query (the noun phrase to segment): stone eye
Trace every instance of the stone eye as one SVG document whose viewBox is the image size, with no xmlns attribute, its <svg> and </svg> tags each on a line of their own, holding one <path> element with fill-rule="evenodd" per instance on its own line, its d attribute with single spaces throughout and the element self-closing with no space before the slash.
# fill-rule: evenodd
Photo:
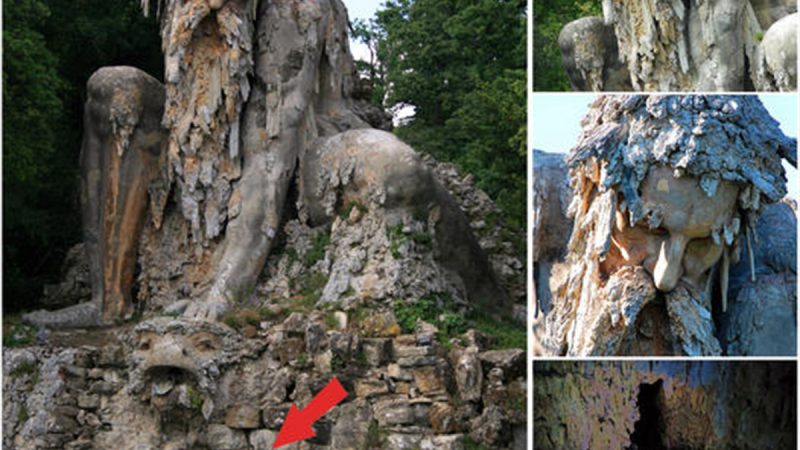
<svg viewBox="0 0 800 450">
<path fill-rule="evenodd" d="M 216 349 L 213 343 L 210 339 L 203 339 L 195 343 L 195 346 L 198 350 L 203 351 L 207 351 L 216 350 Z"/>
<path fill-rule="evenodd" d="M 215 336 L 211 334 L 206 333 L 202 333 L 191 337 L 190 340 L 195 349 L 201 352 L 215 351 L 219 349 L 219 343 Z"/>
<path fill-rule="evenodd" d="M 146 351 L 150 350 L 151 344 L 150 339 L 142 339 L 139 344 L 138 349 L 138 350 L 142 351 Z"/>
</svg>

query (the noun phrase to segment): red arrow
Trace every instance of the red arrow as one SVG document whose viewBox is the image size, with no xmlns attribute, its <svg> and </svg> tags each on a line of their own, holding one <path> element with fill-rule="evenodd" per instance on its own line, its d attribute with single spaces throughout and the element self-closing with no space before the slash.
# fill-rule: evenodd
<svg viewBox="0 0 800 450">
<path fill-rule="evenodd" d="M 289 411 L 273 446 L 273 449 L 316 436 L 316 434 L 311 426 L 335 406 L 347 397 L 347 393 L 335 376 L 326 386 L 323 390 L 318 393 L 305 408 L 301 411 L 294 405 L 291 406 Z"/>
</svg>

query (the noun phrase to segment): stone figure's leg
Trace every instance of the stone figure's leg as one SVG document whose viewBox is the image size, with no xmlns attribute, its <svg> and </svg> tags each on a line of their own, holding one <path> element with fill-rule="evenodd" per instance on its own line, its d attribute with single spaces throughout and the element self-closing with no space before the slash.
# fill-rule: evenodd
<svg viewBox="0 0 800 450">
<path fill-rule="evenodd" d="M 500 286 L 489 262 L 473 234 L 467 218 L 451 195 L 436 179 L 415 151 L 390 133 L 377 130 L 353 130 L 319 141 L 304 157 L 301 169 L 301 194 L 303 203 L 313 224 L 327 223 L 333 220 L 337 206 L 355 202 L 373 208 L 384 208 L 389 216 L 394 212 L 435 221 L 435 256 L 440 265 L 459 275 L 464 284 L 469 301 L 485 312 L 508 314 L 511 310 L 507 295 Z"/>
<path fill-rule="evenodd" d="M 300 152 L 310 135 L 313 140 L 313 98 L 319 74 L 319 60 L 325 41 L 322 36 L 330 11 L 310 4 L 299 11 L 292 7 L 293 2 L 277 3 L 262 2 L 258 16 L 256 72 L 253 91 L 244 109 L 243 124 L 243 165 L 242 176 L 232 196 L 232 209 L 239 214 L 229 222 L 217 265 L 218 269 L 212 285 L 202 301 L 191 304 L 184 314 L 189 317 L 216 320 L 227 308 L 227 303 L 235 295 L 253 288 L 266 260 L 280 224 L 281 216 Z M 305 15 L 304 20 L 294 20 L 292 15 L 297 13 Z"/>
<path fill-rule="evenodd" d="M 744 18 L 745 2 L 738 0 L 713 0 L 712 14 L 710 18 L 712 30 L 711 35 L 715 37 L 711 53 L 713 67 L 709 72 L 710 76 L 714 78 L 713 88 L 719 91 L 741 91 L 744 87 L 745 66 L 744 61 L 744 42 L 741 29 Z M 704 86 L 702 80 L 699 85 Z"/>
</svg>

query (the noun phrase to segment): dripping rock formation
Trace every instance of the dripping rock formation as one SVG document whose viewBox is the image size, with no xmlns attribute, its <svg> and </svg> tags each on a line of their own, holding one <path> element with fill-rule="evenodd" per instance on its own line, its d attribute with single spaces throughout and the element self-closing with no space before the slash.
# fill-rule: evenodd
<svg viewBox="0 0 800 450">
<path fill-rule="evenodd" d="M 782 159 L 796 165 L 796 140 L 786 137 L 758 100 L 752 97 L 676 96 L 599 97 L 589 109 L 578 144 L 565 158 L 535 151 L 534 166 L 537 182 L 534 187 L 534 279 L 539 317 L 535 331 L 546 355 L 794 355 L 796 344 L 796 255 L 796 205 L 787 199 Z M 567 169 L 570 186 L 564 185 Z"/>
</svg>

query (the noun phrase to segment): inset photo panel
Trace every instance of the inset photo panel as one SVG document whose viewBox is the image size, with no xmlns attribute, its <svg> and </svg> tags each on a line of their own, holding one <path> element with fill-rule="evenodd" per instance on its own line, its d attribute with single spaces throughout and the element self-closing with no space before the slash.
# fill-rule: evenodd
<svg viewBox="0 0 800 450">
<path fill-rule="evenodd" d="M 533 100 L 533 300 L 534 355 L 552 356 L 796 356 L 797 240 L 797 97 L 793 95 L 732 96 L 696 95 L 536 95 Z"/>
<path fill-rule="evenodd" d="M 639 1 L 617 0 L 538 0 L 533 2 L 533 87 L 536 92 L 559 91 L 604 91 L 692 92 L 797 91 L 797 33 L 798 25 L 797 2 L 793 0 L 764 1 L 760 0 L 643 0 Z"/>
<path fill-rule="evenodd" d="M 796 361 L 535 361 L 533 373 L 535 413 L 533 419 L 534 450 L 559 450 L 563 449 L 656 450 L 683 449 L 795 450 L 797 443 L 796 413 L 797 409 Z"/>
</svg>

